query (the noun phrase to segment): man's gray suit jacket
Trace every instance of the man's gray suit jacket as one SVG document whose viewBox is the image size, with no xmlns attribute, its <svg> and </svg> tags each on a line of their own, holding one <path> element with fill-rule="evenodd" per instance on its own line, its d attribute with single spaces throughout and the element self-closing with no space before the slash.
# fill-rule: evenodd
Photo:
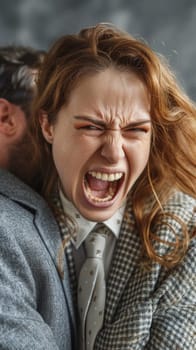
<svg viewBox="0 0 196 350">
<path fill-rule="evenodd" d="M 69 350 L 74 349 L 75 331 L 75 323 L 66 262 L 64 261 L 64 276 L 62 279 L 58 272 L 58 259 L 61 242 L 59 230 L 51 212 L 44 200 L 36 193 L 8 172 L 0 169 L 0 350 Z"/>
</svg>

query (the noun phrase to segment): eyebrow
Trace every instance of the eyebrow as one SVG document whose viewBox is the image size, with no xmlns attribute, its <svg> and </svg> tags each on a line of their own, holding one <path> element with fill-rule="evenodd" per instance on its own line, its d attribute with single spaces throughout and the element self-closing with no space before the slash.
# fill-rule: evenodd
<svg viewBox="0 0 196 350">
<path fill-rule="evenodd" d="M 92 117 L 84 116 L 74 116 L 74 119 L 86 121 L 88 121 L 103 127 L 107 126 L 106 125 L 106 124 L 100 120 L 96 119 Z"/>
<path fill-rule="evenodd" d="M 93 123 L 102 127 L 106 127 L 106 123 L 103 122 L 103 121 L 96 119 L 92 117 L 86 116 L 74 116 L 74 119 L 79 120 L 87 121 Z M 142 119 L 144 120 L 129 123 L 125 128 L 134 127 L 136 127 L 147 123 L 151 123 L 151 120 L 149 119 Z"/>
<path fill-rule="evenodd" d="M 128 124 L 125 128 L 134 127 L 136 127 L 144 124 L 151 123 L 151 120 L 149 119 L 145 119 L 137 122 L 132 122 Z"/>
</svg>

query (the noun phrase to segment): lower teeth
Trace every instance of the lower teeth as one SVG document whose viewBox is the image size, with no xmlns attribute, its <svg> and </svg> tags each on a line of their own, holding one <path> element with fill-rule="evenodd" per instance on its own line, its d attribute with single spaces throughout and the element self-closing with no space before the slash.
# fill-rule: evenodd
<svg viewBox="0 0 196 350">
<path fill-rule="evenodd" d="M 106 202 L 112 200 L 112 199 L 114 196 L 117 189 L 117 183 L 116 181 L 111 183 L 110 184 L 107 192 L 106 197 L 103 198 L 94 196 L 92 192 L 90 186 L 89 188 L 88 183 L 89 182 L 85 181 L 85 185 L 88 197 L 93 201 L 96 202 Z"/>
<path fill-rule="evenodd" d="M 112 198 L 114 194 L 115 193 L 111 193 L 106 197 L 104 198 L 94 197 L 90 191 L 88 190 L 87 192 L 90 199 L 96 202 L 106 202 L 112 199 Z"/>
</svg>

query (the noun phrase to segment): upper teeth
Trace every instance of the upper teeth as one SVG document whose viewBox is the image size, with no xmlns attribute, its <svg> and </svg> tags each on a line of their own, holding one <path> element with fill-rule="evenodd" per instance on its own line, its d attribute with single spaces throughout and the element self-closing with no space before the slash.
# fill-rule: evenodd
<svg viewBox="0 0 196 350">
<path fill-rule="evenodd" d="M 123 175 L 123 173 L 121 172 L 117 173 L 113 173 L 107 174 L 109 173 L 104 173 L 92 171 L 90 171 L 89 174 L 97 179 L 104 181 L 108 181 L 112 182 L 120 179 Z"/>
</svg>

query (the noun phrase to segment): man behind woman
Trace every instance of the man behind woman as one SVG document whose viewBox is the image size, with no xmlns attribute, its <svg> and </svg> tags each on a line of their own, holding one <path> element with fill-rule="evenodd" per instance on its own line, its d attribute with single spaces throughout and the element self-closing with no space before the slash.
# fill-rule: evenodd
<svg viewBox="0 0 196 350">
<path fill-rule="evenodd" d="M 39 197 L 18 182 L 17 193 L 12 193 L 16 180 L 10 177 L 8 190 L 4 188 L 5 176 L 1 175 L 1 195 L 2 218 L 9 218 L 9 228 L 4 223 L 0 232 L 4 251 L 1 262 L 4 285 L 1 289 L 1 298 L 6 306 L 1 316 L 7 331 L 0 339 L 0 344 L 11 343 L 11 334 L 19 341 L 21 335 L 28 346 L 33 336 L 35 350 L 40 340 L 49 349 L 68 349 L 70 345 L 69 331 L 73 335 L 77 326 L 78 340 L 77 349 L 160 349 L 194 349 L 195 317 L 195 217 L 196 197 L 195 174 L 195 106 L 181 90 L 167 65 L 143 42 L 111 26 L 100 25 L 82 30 L 79 34 L 62 36 L 49 50 L 39 75 L 38 88 L 31 128 L 35 146 L 35 153 L 42 184 L 42 193 L 53 210 L 59 229 L 46 206 Z M 93 289 L 84 312 L 78 305 L 84 285 L 79 285 L 81 268 L 86 258 L 86 239 L 91 236 L 98 223 L 103 223 L 109 232 L 103 259 L 106 282 L 106 298 L 104 291 L 102 296 L 103 306 L 101 323 L 96 324 L 96 300 Z M 67 287 L 68 272 L 71 285 L 72 302 Z M 75 306 L 75 321 L 71 303 Z M 22 216 L 24 228 L 21 233 L 21 221 Z M 5 292 L 6 288 L 9 292 L 6 300 Z M 19 326 L 20 319 L 20 333 L 15 332 Z M 93 321 L 89 330 L 89 319 Z M 15 290 L 13 294 L 13 275 Z M 17 215 L 13 221 L 13 212 Z M 21 285 L 25 292 L 21 293 Z"/>
<path fill-rule="evenodd" d="M 1 150 L 0 159 L 0 167 L 3 168 L 8 169 L 17 176 L 26 181 L 31 182 L 31 176 L 33 172 L 33 162 L 31 167 L 29 162 L 32 157 L 32 151 L 27 133 L 28 125 L 32 112 L 32 101 L 36 92 L 36 80 L 39 69 L 43 61 L 45 55 L 45 51 L 26 46 L 9 45 L 0 47 L 0 146 Z"/>
<path fill-rule="evenodd" d="M 31 139 L 28 134 L 29 122 L 32 117 L 32 103 L 36 93 L 36 83 L 38 71 L 43 61 L 45 55 L 44 51 L 24 46 L 8 46 L 0 48 L 0 144 L 1 148 L 0 159 L 0 233 L 1 237 L 0 274 L 0 349 L 64 349 L 68 350 L 72 349 L 71 324 L 71 312 L 72 308 L 67 275 L 61 279 L 55 266 L 58 247 L 61 242 L 58 238 L 58 230 L 49 210 L 41 198 L 11 174 L 15 175 L 29 184 L 38 184 L 40 178 L 34 177 L 35 166 Z M 60 335 L 63 328 L 64 336 Z M 61 313 L 62 320 L 58 317 Z M 5 169 L 9 170 L 11 173 L 6 172 Z"/>
</svg>

